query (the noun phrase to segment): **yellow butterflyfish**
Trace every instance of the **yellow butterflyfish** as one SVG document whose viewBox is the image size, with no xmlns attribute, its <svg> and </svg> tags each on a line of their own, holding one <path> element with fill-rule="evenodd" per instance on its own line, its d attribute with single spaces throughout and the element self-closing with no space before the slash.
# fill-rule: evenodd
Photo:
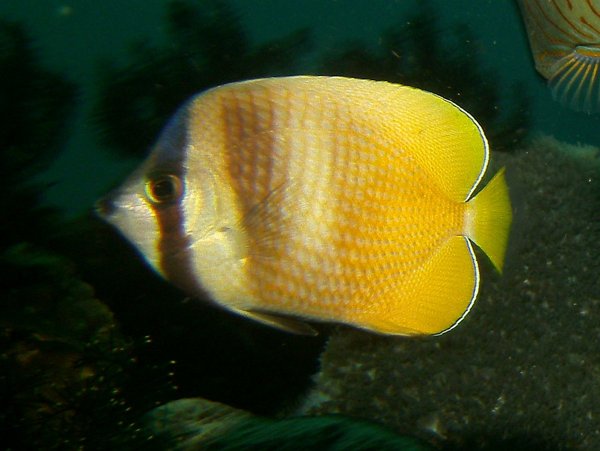
<svg viewBox="0 0 600 451">
<path fill-rule="evenodd" d="M 480 277 L 472 241 L 484 251 L 498 270 L 502 269 L 511 221 L 511 207 L 503 169 L 475 196 L 489 161 L 489 149 L 483 130 L 473 117 L 449 100 L 415 88 L 383 82 L 336 77 L 298 76 L 252 80 L 216 87 L 191 99 L 172 118 L 144 163 L 122 185 L 100 203 L 99 213 L 133 242 L 151 266 L 163 276 L 192 295 L 203 293 L 226 309 L 273 326 L 296 332 L 312 332 L 302 320 L 340 322 L 383 334 L 411 335 L 444 333 L 466 317 L 478 293 Z"/>
<path fill-rule="evenodd" d="M 541 75 L 548 80 L 554 98 L 574 110 L 592 113 L 600 112 L 600 0 L 519 0 L 520 7 L 525 23 L 536 68 Z"/>
</svg>

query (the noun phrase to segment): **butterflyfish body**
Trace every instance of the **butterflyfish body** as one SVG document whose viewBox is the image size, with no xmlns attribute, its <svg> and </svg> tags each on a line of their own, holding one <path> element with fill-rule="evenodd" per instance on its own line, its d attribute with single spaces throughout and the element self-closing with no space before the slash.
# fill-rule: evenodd
<svg viewBox="0 0 600 451">
<path fill-rule="evenodd" d="M 526 27 L 530 45 L 537 71 L 548 80 L 554 98 L 572 109 L 589 113 L 596 113 L 600 111 L 600 0 L 519 0 L 520 7 Z"/>
<path fill-rule="evenodd" d="M 471 241 L 485 251 L 498 271 L 502 268 L 512 213 L 502 170 L 474 197 L 474 193 L 488 165 L 488 145 L 480 125 L 460 107 L 436 95 L 409 87 L 382 82 L 336 77 L 301 76 L 255 80 L 219 86 L 193 98 L 172 118 L 146 161 L 115 191 L 100 203 L 100 214 L 131 240 L 157 272 L 192 295 L 203 293 L 227 309 L 277 327 L 302 333 L 313 330 L 298 319 L 341 322 L 384 334 L 410 335 L 442 333 L 454 327 L 469 312 L 479 289 L 479 271 Z"/>
</svg>

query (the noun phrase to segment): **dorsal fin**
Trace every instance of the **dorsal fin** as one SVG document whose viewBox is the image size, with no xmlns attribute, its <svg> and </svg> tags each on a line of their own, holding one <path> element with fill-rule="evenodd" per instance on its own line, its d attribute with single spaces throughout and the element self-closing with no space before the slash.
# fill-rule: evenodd
<svg viewBox="0 0 600 451">
<path fill-rule="evenodd" d="M 439 187 L 440 191 L 454 201 L 463 202 L 469 199 L 486 170 L 489 157 L 488 143 L 481 127 L 473 117 L 456 104 L 438 95 L 415 88 L 381 81 L 361 80 L 339 77 L 296 76 L 292 77 L 253 80 L 247 83 L 309 92 L 321 98 L 324 103 L 329 101 L 338 103 L 342 92 L 346 103 L 372 124 L 378 124 L 378 133 L 406 155 L 418 162 L 418 166 L 427 173 L 431 181 Z"/>
<path fill-rule="evenodd" d="M 489 157 L 489 150 L 487 140 L 480 126 L 471 115 L 452 102 L 437 95 L 413 88 L 400 86 L 396 88 L 397 94 L 388 99 L 390 122 L 394 127 L 395 137 L 395 141 L 403 143 L 409 150 L 409 155 L 417 161 L 419 167 L 427 173 L 431 181 L 437 185 L 445 195 L 456 202 L 464 202 L 470 198 L 486 170 Z"/>
</svg>

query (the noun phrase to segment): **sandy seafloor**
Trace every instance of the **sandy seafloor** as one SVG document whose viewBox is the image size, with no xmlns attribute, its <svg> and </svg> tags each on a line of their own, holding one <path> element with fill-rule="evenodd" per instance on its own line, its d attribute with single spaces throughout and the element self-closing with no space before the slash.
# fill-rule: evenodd
<svg viewBox="0 0 600 451">
<path fill-rule="evenodd" d="M 322 370 L 315 377 L 315 385 L 299 413 L 339 413 L 379 421 L 401 433 L 414 434 L 440 445 L 456 445 L 470 449 L 505 447 L 515 449 L 600 449 L 600 148 L 563 144 L 550 137 L 540 135 L 527 147 L 509 154 L 494 153 L 492 170 L 505 165 L 514 205 L 515 217 L 504 275 L 498 276 L 481 252 L 482 284 L 479 298 L 468 317 L 455 329 L 443 336 L 420 339 L 385 337 L 345 328 L 332 334 L 322 358 Z"/>
</svg>

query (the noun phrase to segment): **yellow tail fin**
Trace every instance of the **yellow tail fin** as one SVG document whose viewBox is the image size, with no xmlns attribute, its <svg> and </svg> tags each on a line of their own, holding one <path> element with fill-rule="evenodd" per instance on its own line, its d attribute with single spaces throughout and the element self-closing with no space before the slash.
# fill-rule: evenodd
<svg viewBox="0 0 600 451">
<path fill-rule="evenodd" d="M 467 203 L 466 230 L 467 237 L 474 241 L 488 256 L 498 271 L 502 271 L 512 217 L 512 213 L 508 189 L 504 175 L 505 171 L 503 167 L 483 189 L 483 190 Z"/>
</svg>

